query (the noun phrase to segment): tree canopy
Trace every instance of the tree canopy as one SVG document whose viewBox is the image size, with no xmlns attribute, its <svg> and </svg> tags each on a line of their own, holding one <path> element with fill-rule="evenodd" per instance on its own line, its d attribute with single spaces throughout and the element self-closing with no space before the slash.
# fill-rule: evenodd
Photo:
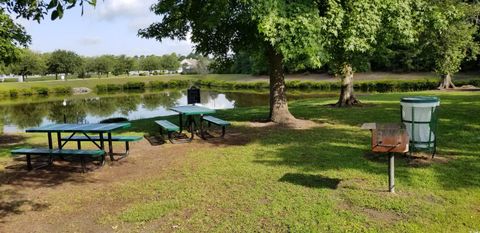
<svg viewBox="0 0 480 233">
<path fill-rule="evenodd" d="M 20 54 L 21 47 L 27 47 L 31 42 L 31 38 L 22 26 L 12 20 L 9 14 L 31 20 L 35 20 L 39 22 L 47 15 L 51 12 L 51 20 L 62 19 L 65 10 L 70 9 L 78 5 L 82 8 L 82 15 L 83 13 L 83 9 L 86 4 L 94 6 L 96 5 L 96 0 L 49 0 L 45 1 L 41 0 L 0 0 L 0 63 L 7 65 L 18 59 Z"/>
<path fill-rule="evenodd" d="M 5 63 L 3 64 L 8 65 L 17 60 L 21 52 L 20 47 L 26 47 L 30 44 L 31 40 L 30 36 L 26 34 L 24 27 L 19 24 L 14 22 L 4 11 L 3 9 L 0 9 L 0 56 L 1 58 L 0 63 Z"/>
<path fill-rule="evenodd" d="M 71 51 L 61 50 L 56 50 L 49 55 L 47 63 L 48 68 L 48 72 L 55 74 L 64 73 L 66 76 L 70 73 L 74 73 L 82 64 L 82 60 L 80 56 L 75 53 Z"/>
<path fill-rule="evenodd" d="M 44 60 L 40 54 L 36 53 L 33 52 L 27 49 L 23 49 L 25 50 L 22 50 L 19 57 L 19 61 L 14 64 L 11 68 L 12 72 L 16 74 L 20 75 L 25 78 L 29 75 L 38 74 L 42 73 L 45 69 L 46 64 Z"/>
<path fill-rule="evenodd" d="M 478 29 L 478 18 L 480 15 L 480 8 L 479 4 L 471 4 L 467 2 L 456 0 L 440 0 L 438 1 L 428 1 L 429 3 L 425 13 L 425 22 L 426 26 L 422 32 L 421 40 L 421 44 L 424 49 L 430 53 L 430 59 L 434 62 L 435 70 L 443 78 L 439 88 L 446 88 L 455 87 L 451 79 L 453 74 L 459 71 L 462 62 L 466 59 L 475 59 L 480 50 L 478 42 L 474 40 Z"/>
<path fill-rule="evenodd" d="M 321 24 L 317 7 L 312 7 L 313 2 L 309 1 L 290 2 L 269 0 L 265 1 L 243 0 L 222 1 L 214 0 L 208 1 L 180 0 L 178 1 L 160 1 L 151 8 L 155 14 L 162 16 L 161 22 L 153 23 L 147 28 L 139 31 L 140 36 L 148 38 L 154 38 L 160 41 L 166 38 L 186 39 L 187 35 L 191 35 L 191 40 L 195 45 L 196 51 L 206 55 L 210 54 L 216 57 L 226 57 L 232 52 L 244 51 L 265 57 L 268 62 L 270 77 L 270 120 L 280 123 L 291 121 L 294 117 L 289 113 L 285 91 L 284 68 L 284 61 L 295 62 L 300 68 L 304 65 L 321 66 L 321 38 L 318 37 Z"/>
</svg>

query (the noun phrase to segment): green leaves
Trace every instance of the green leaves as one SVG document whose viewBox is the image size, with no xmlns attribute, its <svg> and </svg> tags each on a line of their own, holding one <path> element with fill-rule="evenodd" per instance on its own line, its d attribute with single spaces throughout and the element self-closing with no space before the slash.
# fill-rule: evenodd
<svg viewBox="0 0 480 233">
<path fill-rule="evenodd" d="M 31 42 L 31 37 L 26 34 L 25 28 L 21 25 L 14 22 L 4 11 L 0 9 L 0 64 L 8 65 L 16 61 L 20 58 L 21 53 L 21 49 L 18 47 L 27 47 Z"/>
<path fill-rule="evenodd" d="M 70 9 L 74 7 L 79 3 L 82 9 L 82 15 L 85 3 L 92 6 L 95 6 L 97 1 L 95 0 L 24 0 L 20 1 L 14 0 L 4 0 L 0 2 L 0 6 L 3 9 L 7 9 L 8 11 L 18 15 L 19 16 L 30 20 L 31 19 L 35 20 L 39 22 L 47 15 L 51 12 L 50 18 L 51 20 L 62 19 L 65 9 Z"/>
</svg>

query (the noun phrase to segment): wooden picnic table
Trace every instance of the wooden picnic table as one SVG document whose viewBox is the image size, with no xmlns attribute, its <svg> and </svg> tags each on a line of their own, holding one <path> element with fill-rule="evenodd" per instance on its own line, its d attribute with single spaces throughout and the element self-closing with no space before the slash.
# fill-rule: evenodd
<svg viewBox="0 0 480 233">
<path fill-rule="evenodd" d="M 113 161 L 113 147 L 112 132 L 117 130 L 129 128 L 132 125 L 129 123 L 102 123 L 100 124 L 55 124 L 32 128 L 26 130 L 27 133 L 47 133 L 48 137 L 48 141 L 49 149 L 53 149 L 53 145 L 52 134 L 56 133 L 57 137 L 58 149 L 62 149 L 70 141 L 74 141 L 72 138 L 77 134 L 82 134 L 101 150 L 105 151 L 105 142 L 108 142 L 109 148 L 109 154 L 112 161 Z M 67 139 L 63 138 L 62 140 L 62 133 L 67 133 L 71 135 Z M 92 135 L 99 135 L 99 140 L 92 138 Z M 100 145 L 96 142 L 96 141 L 100 141 Z M 107 137 L 104 135 L 107 134 Z"/>
<path fill-rule="evenodd" d="M 183 106 L 176 106 L 169 109 L 176 112 L 179 114 L 179 124 L 180 132 L 178 133 L 182 133 L 183 129 L 183 116 L 187 117 L 185 126 L 186 125 L 188 127 L 192 134 L 191 138 L 192 140 L 194 136 L 194 132 L 198 127 L 196 126 L 200 125 L 200 130 L 201 134 L 203 132 L 202 125 L 202 120 L 204 115 L 208 114 L 212 114 L 216 112 L 214 109 L 211 109 L 206 107 L 195 105 L 185 105 Z M 199 116 L 200 117 L 199 124 L 197 124 L 195 120 L 195 116 Z"/>
</svg>

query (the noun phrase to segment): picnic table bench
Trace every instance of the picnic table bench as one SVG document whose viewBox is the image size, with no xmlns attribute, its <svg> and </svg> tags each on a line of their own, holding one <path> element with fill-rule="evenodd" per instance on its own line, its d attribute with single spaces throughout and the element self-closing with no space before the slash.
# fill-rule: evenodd
<svg viewBox="0 0 480 233">
<path fill-rule="evenodd" d="M 219 126 L 222 128 L 222 132 L 220 136 L 220 137 L 224 137 L 225 133 L 226 126 L 229 126 L 231 123 L 221 119 L 211 116 L 204 116 L 202 119 L 202 120 L 207 122 L 209 128 L 211 124 L 213 124 Z"/>
<path fill-rule="evenodd" d="M 86 172 L 85 157 L 100 157 L 101 161 L 101 164 L 103 164 L 105 151 L 101 150 L 84 150 L 58 149 L 36 148 L 23 148 L 21 149 L 12 150 L 11 153 L 13 155 L 26 155 L 27 166 L 28 170 L 32 170 L 33 168 L 31 160 L 31 155 L 42 156 L 48 156 L 49 160 L 48 165 L 51 165 L 53 162 L 53 156 L 59 156 L 70 155 L 80 157 L 82 169 L 83 172 Z"/>
<path fill-rule="evenodd" d="M 159 120 L 154 122 L 160 126 L 160 132 L 163 138 L 163 132 L 164 130 L 167 131 L 168 138 L 171 143 L 175 143 L 174 139 L 172 134 L 175 132 L 180 132 L 180 127 L 174 124 L 167 120 Z"/>
<path fill-rule="evenodd" d="M 131 142 L 139 141 L 144 137 L 138 136 L 112 136 L 111 139 L 112 142 L 125 142 L 125 156 L 129 154 L 130 147 L 129 144 Z M 68 137 L 62 137 L 62 141 L 76 141 L 77 143 L 77 147 L 80 151 L 81 147 L 81 142 L 88 142 L 93 140 L 94 141 L 98 142 L 101 140 L 100 136 L 88 136 L 90 137 L 82 136 L 74 136 L 70 138 Z"/>
</svg>

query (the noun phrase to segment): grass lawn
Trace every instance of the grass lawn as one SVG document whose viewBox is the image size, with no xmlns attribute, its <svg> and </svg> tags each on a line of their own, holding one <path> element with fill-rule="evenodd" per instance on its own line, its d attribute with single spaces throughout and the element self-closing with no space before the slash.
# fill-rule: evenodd
<svg viewBox="0 0 480 233">
<path fill-rule="evenodd" d="M 335 109 L 325 105 L 335 102 L 335 98 L 320 98 L 290 102 L 291 112 L 297 117 L 322 123 L 320 127 L 302 130 L 277 127 L 253 128 L 249 122 L 267 115 L 268 107 L 239 108 L 219 112 L 219 116 L 233 122 L 230 138 L 224 143 L 212 144 L 199 142 L 182 145 L 164 145 L 148 150 L 160 158 L 176 151 L 180 155 L 170 166 L 159 168 L 155 173 L 130 179 L 120 180 L 92 189 L 84 188 L 91 184 L 86 182 L 70 186 L 67 191 L 58 191 L 58 186 L 44 189 L 42 198 L 50 200 L 48 208 L 33 213 L 28 211 L 7 218 L 6 223 L 20 225 L 24 219 L 49 219 L 50 227 L 64 226 L 60 231 L 77 230 L 74 225 L 97 225 L 109 231 L 129 232 L 133 231 L 226 232 L 402 232 L 480 232 L 480 103 L 480 92 L 421 92 L 362 95 L 365 107 Z M 404 158 L 396 159 L 396 194 L 387 193 L 387 158 L 368 156 L 370 133 L 358 128 L 364 122 L 399 122 L 399 98 L 407 95 L 435 95 L 441 98 L 441 105 L 438 142 L 439 146 L 439 159 L 412 164 Z M 152 119 L 134 121 L 129 133 L 139 134 L 153 131 Z M 70 215 L 80 217 L 68 224 L 55 220 L 56 216 Z M 84 176 L 101 180 L 102 173 L 110 171 L 109 166 Z M 80 215 L 91 213 L 93 222 L 82 222 Z M 10 147 L 4 147 L 0 152 L 5 159 Z M 133 154 L 126 160 L 142 158 L 143 154 Z M 140 167 L 132 173 L 146 172 Z M 40 142 L 35 138 L 26 144 Z M 20 186 L 17 191 L 21 192 L 24 187 Z"/>
<path fill-rule="evenodd" d="M 206 75 L 168 75 L 143 77 L 135 76 L 115 76 L 96 78 L 94 77 L 86 79 L 71 79 L 66 81 L 56 80 L 52 80 L 52 77 L 49 77 L 43 81 L 37 81 L 40 80 L 44 80 L 42 78 L 36 80 L 32 77 L 31 81 L 22 83 L 14 82 L 10 82 L 0 83 L 0 91 L 7 91 L 13 89 L 28 89 L 32 87 L 46 87 L 50 88 L 67 86 L 68 87 L 85 87 L 93 89 L 100 84 L 122 84 L 133 81 L 142 81 L 146 83 L 156 80 L 161 80 L 166 81 L 176 79 L 190 79 L 194 80 L 199 79 L 210 79 L 224 81 L 254 82 L 259 81 L 268 81 L 268 76 L 257 76 L 238 74 L 208 74 Z M 374 72 L 370 73 L 359 73 L 355 75 L 355 81 L 402 80 L 439 80 L 438 76 L 433 73 L 411 73 L 407 74 L 387 73 Z M 329 82 L 337 82 L 340 80 L 326 74 L 294 74 L 287 76 L 287 80 L 303 80 Z M 461 73 L 454 76 L 454 81 L 476 79 L 480 78 L 479 74 L 471 73 Z"/>
</svg>

